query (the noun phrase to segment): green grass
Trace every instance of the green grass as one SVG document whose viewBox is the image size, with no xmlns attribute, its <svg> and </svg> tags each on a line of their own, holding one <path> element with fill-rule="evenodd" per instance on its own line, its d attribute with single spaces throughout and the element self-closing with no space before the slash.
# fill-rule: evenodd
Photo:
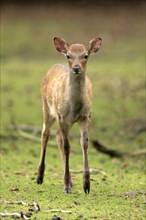
<svg viewBox="0 0 146 220">
<path fill-rule="evenodd" d="M 31 219 L 51 219 L 55 214 L 64 220 L 85 219 L 94 219 L 107 220 L 111 219 L 128 220 L 145 219 L 145 156 L 139 154 L 134 157 L 126 157 L 122 159 L 111 158 L 103 154 L 96 152 L 90 142 L 89 151 L 89 163 L 91 169 L 101 170 L 105 173 L 91 173 L 91 191 L 89 195 L 84 195 L 82 184 L 82 174 L 72 172 L 83 170 L 82 154 L 79 142 L 79 131 L 77 125 L 72 128 L 71 133 L 76 138 L 70 138 L 72 147 L 70 165 L 74 186 L 70 195 L 64 195 L 63 190 L 63 167 L 57 147 L 48 147 L 46 161 L 45 179 L 43 185 L 36 185 L 36 179 L 40 150 L 40 143 L 27 140 L 21 137 L 19 132 L 12 129 L 12 125 L 42 126 L 41 87 L 42 78 L 52 64 L 66 62 L 64 57 L 56 52 L 53 45 L 53 36 L 60 36 L 71 42 L 81 42 L 86 43 L 91 39 L 98 35 L 103 38 L 103 44 L 98 54 L 91 57 L 88 64 L 88 73 L 93 83 L 93 102 L 92 123 L 89 138 L 98 140 L 109 148 L 131 153 L 143 151 L 145 143 L 145 132 L 136 133 L 136 129 L 142 126 L 145 120 L 145 82 L 144 19 L 144 11 L 142 6 L 136 9 L 122 8 L 103 8 L 76 10 L 75 14 L 68 13 L 68 9 L 60 7 L 59 13 L 54 12 L 54 8 L 37 7 L 26 9 L 11 7 L 4 7 L 2 11 L 1 54 L 1 144 L 1 212 L 28 212 L 28 206 L 13 204 L 5 204 L 5 201 L 17 202 L 21 200 L 29 204 L 35 201 L 40 205 L 41 211 L 33 214 Z M 51 209 L 71 210 L 72 214 L 56 213 L 46 213 Z M 54 135 L 51 139 L 51 143 L 56 144 Z M 111 18 L 107 20 L 106 14 Z"/>
</svg>

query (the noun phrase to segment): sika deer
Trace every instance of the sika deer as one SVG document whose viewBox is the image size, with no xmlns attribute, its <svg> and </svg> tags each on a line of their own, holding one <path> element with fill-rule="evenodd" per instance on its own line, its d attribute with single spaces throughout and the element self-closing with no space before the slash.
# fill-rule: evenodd
<svg viewBox="0 0 146 220">
<path fill-rule="evenodd" d="M 64 192 L 68 194 L 71 192 L 72 183 L 69 168 L 69 157 L 70 153 L 69 134 L 69 130 L 74 123 L 78 122 L 80 128 L 81 138 L 81 145 L 83 153 L 84 170 L 83 177 L 83 187 L 85 193 L 89 193 L 90 189 L 90 173 L 88 163 L 88 134 L 91 117 L 92 88 L 92 86 L 90 81 L 86 74 L 86 66 L 88 58 L 91 53 L 96 53 L 100 49 L 101 43 L 101 38 L 95 38 L 89 42 L 88 46 L 81 44 L 74 44 L 68 45 L 63 39 L 55 37 L 54 42 L 56 49 L 61 53 L 65 55 L 68 61 L 68 65 L 64 65 L 58 64 L 53 66 L 48 72 L 43 81 L 42 86 L 42 96 L 44 115 L 44 121 L 42 133 L 42 145 L 40 162 L 38 172 L 37 183 L 42 184 L 44 175 L 45 165 L 45 160 L 46 148 L 47 144 L 50 134 L 50 129 L 55 120 L 57 121 L 58 125 L 57 137 L 58 145 L 61 150 L 63 157 L 65 167 L 64 170 Z"/>
</svg>

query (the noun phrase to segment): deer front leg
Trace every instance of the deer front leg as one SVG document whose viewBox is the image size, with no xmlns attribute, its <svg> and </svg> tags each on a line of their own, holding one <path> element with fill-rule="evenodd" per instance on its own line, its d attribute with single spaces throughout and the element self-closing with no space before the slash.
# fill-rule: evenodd
<svg viewBox="0 0 146 220">
<path fill-rule="evenodd" d="M 83 153 L 83 161 L 84 165 L 83 182 L 83 187 L 84 191 L 86 194 L 90 192 L 90 174 L 88 162 L 88 142 L 89 136 L 88 132 L 89 128 L 89 123 L 88 119 L 85 120 L 80 123 L 81 140 L 81 145 Z"/>
<path fill-rule="evenodd" d="M 59 128 L 60 132 L 57 134 L 59 135 L 58 138 L 58 144 L 62 152 L 63 159 L 64 163 L 64 192 L 67 194 L 71 193 L 71 189 L 72 185 L 70 173 L 69 168 L 69 163 L 70 147 L 68 135 L 69 133 L 69 129 L 68 125 L 65 124 L 61 122 L 61 119 L 59 122 Z"/>
<path fill-rule="evenodd" d="M 65 149 L 64 145 L 62 135 L 60 130 L 58 130 L 56 136 L 57 134 L 56 138 L 57 137 L 58 148 L 59 148 L 61 156 L 63 161 L 63 165 L 66 166 L 65 163 L 66 165 L 65 161 L 66 160 L 65 157 L 64 147 Z M 70 186 L 72 189 L 73 185 L 73 184 L 71 180 L 71 176 L 69 173 L 70 178 L 69 176 L 70 180 Z M 68 142 L 67 145 L 69 144 Z M 70 149 L 70 146 L 69 147 Z"/>
<path fill-rule="evenodd" d="M 63 162 L 65 162 L 64 166 L 65 164 L 64 175 L 64 192 L 67 194 L 71 193 L 71 189 L 72 185 L 71 182 L 71 178 L 69 168 L 69 163 L 70 147 L 68 138 L 64 138 L 64 149 L 65 161 Z"/>
</svg>

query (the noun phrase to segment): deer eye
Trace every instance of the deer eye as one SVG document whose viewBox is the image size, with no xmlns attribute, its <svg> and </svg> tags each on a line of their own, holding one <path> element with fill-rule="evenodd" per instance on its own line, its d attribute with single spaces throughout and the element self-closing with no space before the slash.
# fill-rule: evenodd
<svg viewBox="0 0 146 220">
<path fill-rule="evenodd" d="M 84 58 L 87 59 L 88 57 L 88 55 L 85 55 Z"/>
<path fill-rule="evenodd" d="M 69 55 L 65 56 L 68 58 L 66 59 L 70 59 L 70 56 Z"/>
</svg>

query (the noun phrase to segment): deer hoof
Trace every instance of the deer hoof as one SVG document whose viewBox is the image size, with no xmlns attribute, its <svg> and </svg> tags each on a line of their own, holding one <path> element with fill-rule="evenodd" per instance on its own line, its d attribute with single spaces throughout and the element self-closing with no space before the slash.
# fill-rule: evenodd
<svg viewBox="0 0 146 220">
<path fill-rule="evenodd" d="M 43 177 L 38 177 L 37 179 L 37 183 L 40 184 L 44 183 L 43 182 Z"/>
<path fill-rule="evenodd" d="M 66 188 L 65 190 L 64 188 L 64 193 L 67 194 L 71 194 L 71 192 L 70 188 Z"/>
<path fill-rule="evenodd" d="M 90 182 L 85 182 L 83 186 L 85 194 L 89 194 L 90 190 Z"/>
</svg>

